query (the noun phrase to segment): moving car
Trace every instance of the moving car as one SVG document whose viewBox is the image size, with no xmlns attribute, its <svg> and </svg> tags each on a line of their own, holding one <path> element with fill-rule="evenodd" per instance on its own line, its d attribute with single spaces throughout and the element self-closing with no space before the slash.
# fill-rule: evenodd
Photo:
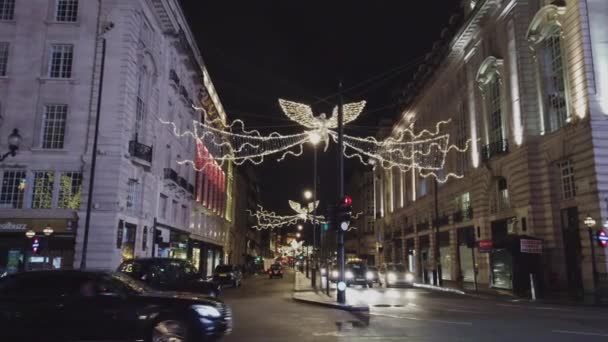
<svg viewBox="0 0 608 342">
<path fill-rule="evenodd" d="M 273 264 L 268 270 L 268 274 L 270 279 L 277 277 L 283 278 L 283 273 L 282 266 L 279 264 Z"/>
<path fill-rule="evenodd" d="M 231 285 L 234 287 L 240 287 L 242 280 L 242 273 L 237 266 L 228 264 L 218 265 L 215 269 L 213 273 L 213 281 L 221 285 L 227 285 L 225 284 Z"/>
<path fill-rule="evenodd" d="M 367 275 L 367 267 L 364 263 L 356 262 L 346 263 L 345 272 L 345 281 L 347 286 L 354 285 L 360 285 L 365 286 L 372 287 L 373 285 L 372 279 L 368 279 Z"/>
<path fill-rule="evenodd" d="M 232 322 L 231 309 L 219 300 L 194 294 L 185 294 L 174 292 L 161 292 L 153 290 L 145 284 L 123 274 L 91 271 L 36 271 L 13 274 L 0 279 L 0 327 L 4 341 L 88 341 L 92 340 L 167 341 L 198 341 L 218 338 L 231 331 Z"/>
<path fill-rule="evenodd" d="M 214 282 L 205 280 L 197 271 L 195 267 L 188 261 L 180 259 L 158 258 L 140 258 L 125 261 L 118 267 L 117 271 L 145 283 L 155 290 L 166 291 L 177 291 L 198 293 L 213 297 L 218 297 L 220 293 L 221 289 L 220 285 Z"/>
<path fill-rule="evenodd" d="M 384 282 L 387 288 L 390 287 L 404 286 L 407 287 L 413 287 L 414 282 L 415 278 L 414 274 L 408 271 L 406 267 L 402 264 L 385 264 L 382 270 L 384 277 Z"/>
<path fill-rule="evenodd" d="M 366 278 L 371 281 L 371 286 L 369 287 L 372 287 L 374 283 L 379 284 L 377 285 L 382 286 L 382 283 L 379 272 L 377 267 L 373 266 L 367 266 Z"/>
</svg>

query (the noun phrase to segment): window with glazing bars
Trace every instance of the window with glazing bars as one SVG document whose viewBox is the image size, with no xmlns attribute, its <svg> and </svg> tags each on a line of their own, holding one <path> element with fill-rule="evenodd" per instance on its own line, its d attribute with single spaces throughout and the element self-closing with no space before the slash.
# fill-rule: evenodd
<svg viewBox="0 0 608 342">
<path fill-rule="evenodd" d="M 67 112 L 67 105 L 59 104 L 52 105 L 46 105 L 43 120 L 42 132 L 41 147 L 47 149 L 62 149 L 64 146 L 65 131 Z"/>
<path fill-rule="evenodd" d="M 463 149 L 467 148 L 468 124 L 466 112 L 466 108 L 464 102 L 459 104 L 459 115 L 457 125 L 456 143 L 459 148 Z M 469 157 L 468 153 L 457 153 L 457 172 L 463 175 L 468 168 L 469 164 Z"/>
<path fill-rule="evenodd" d="M 77 21 L 78 4 L 78 0 L 57 0 L 56 13 L 56 18 L 55 16 L 56 21 L 61 22 L 73 22 Z"/>
<path fill-rule="evenodd" d="M 55 44 L 51 46 L 51 50 L 49 64 L 49 77 L 54 78 L 71 78 L 72 74 L 73 52 L 73 45 L 69 44 Z"/>
<path fill-rule="evenodd" d="M 138 84 L 136 100 L 136 107 L 135 130 L 135 140 L 140 141 L 143 136 L 145 120 L 145 108 L 144 95 L 146 91 L 147 71 L 145 67 L 141 67 L 140 72 L 138 76 Z"/>
<path fill-rule="evenodd" d="M 14 18 L 14 12 L 15 0 L 0 0 L 0 20 L 13 20 Z"/>
<path fill-rule="evenodd" d="M 568 199 L 576 197 L 575 180 L 574 171 L 573 166 L 570 160 L 566 160 L 559 163 L 558 166 L 560 170 L 561 174 L 561 178 L 562 196 L 563 199 Z"/>
<path fill-rule="evenodd" d="M 141 204 L 141 184 L 135 179 L 129 179 L 128 183 L 127 194 L 126 209 L 128 213 L 134 214 L 138 212 L 140 208 Z"/>
<path fill-rule="evenodd" d="M 60 182 L 58 203 L 57 207 L 60 208 L 78 210 L 80 207 L 81 200 L 82 178 L 82 172 L 65 172 L 61 173 Z"/>
<path fill-rule="evenodd" d="M 0 76 L 6 76 L 7 74 L 8 65 L 9 47 L 9 43 L 7 42 L 0 42 Z"/>
<path fill-rule="evenodd" d="M 489 128 L 489 141 L 492 145 L 492 143 L 501 144 L 503 139 L 502 126 L 502 118 L 501 97 L 500 82 L 498 76 L 494 76 L 493 80 L 488 84 L 486 96 L 487 96 L 487 101 L 490 127 Z"/>
<path fill-rule="evenodd" d="M 566 86 L 565 74 L 563 65 L 561 41 L 560 33 L 556 33 L 545 39 L 544 44 L 544 51 L 542 64 L 544 69 L 545 106 L 546 128 L 547 132 L 552 132 L 560 128 L 567 122 L 568 114 L 566 94 L 565 90 Z"/>
<path fill-rule="evenodd" d="M 35 209 L 50 209 L 52 206 L 53 191 L 54 181 L 54 171 L 35 171 L 34 174 L 34 181 L 32 195 L 32 202 L 31 207 Z"/>
<path fill-rule="evenodd" d="M 160 194 L 160 218 L 164 220 L 165 219 L 166 219 L 167 210 L 167 206 L 168 198 L 166 195 Z"/>
<path fill-rule="evenodd" d="M 2 178 L 2 186 L 0 194 L 0 208 L 7 208 L 18 209 L 23 207 L 23 202 L 26 185 L 26 171 L 4 171 Z"/>
</svg>

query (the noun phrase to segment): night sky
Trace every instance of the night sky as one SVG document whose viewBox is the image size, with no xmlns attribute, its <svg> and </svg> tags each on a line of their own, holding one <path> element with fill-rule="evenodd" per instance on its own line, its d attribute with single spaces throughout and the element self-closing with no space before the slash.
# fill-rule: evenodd
<svg viewBox="0 0 608 342">
<path fill-rule="evenodd" d="M 367 108 L 359 119 L 346 127 L 346 133 L 361 136 L 375 135 L 380 118 L 395 118 L 398 113 L 395 93 L 407 84 L 424 56 L 439 38 L 441 30 L 447 26 L 451 15 L 460 13 L 460 0 L 391 0 L 343 1 L 339 0 L 309 1 L 285 0 L 281 1 L 181 0 L 209 72 L 230 120 L 243 119 L 248 128 L 256 128 L 263 132 L 279 131 L 286 134 L 303 131 L 301 127 L 286 118 L 280 109 L 277 99 L 281 98 L 311 104 L 315 113 L 330 113 L 335 103 L 338 80 L 342 79 L 345 91 L 344 102 L 368 100 Z M 286 200 L 302 200 L 303 189 L 312 187 L 312 151 L 310 146 L 300 158 L 291 157 L 280 163 L 269 157 L 263 165 L 255 167 L 260 179 L 264 208 L 286 214 L 291 213 Z M 336 200 L 336 155 L 335 144 L 325 153 L 319 153 L 320 186 L 317 196 L 324 202 Z M 351 160 L 347 165 L 347 175 L 362 165 Z"/>
</svg>

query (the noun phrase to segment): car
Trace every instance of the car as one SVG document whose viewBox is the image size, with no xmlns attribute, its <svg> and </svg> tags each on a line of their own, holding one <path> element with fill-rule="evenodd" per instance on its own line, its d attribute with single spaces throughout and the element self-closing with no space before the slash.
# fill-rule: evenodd
<svg viewBox="0 0 608 342">
<path fill-rule="evenodd" d="M 366 278 L 371 281 L 372 287 L 374 283 L 379 284 L 377 285 L 382 286 L 382 283 L 379 272 L 377 267 L 373 266 L 367 266 Z"/>
<path fill-rule="evenodd" d="M 232 316 L 230 308 L 218 299 L 186 293 L 157 291 L 130 277 L 118 272 L 62 270 L 24 272 L 9 275 L 0 279 L 0 327 L 4 341 L 89 341 L 93 340 L 166 341 L 198 341 L 219 338 L 232 330 Z"/>
<path fill-rule="evenodd" d="M 213 273 L 213 281 L 221 285 L 231 285 L 236 288 L 241 286 L 242 280 L 242 273 L 237 266 L 228 264 L 218 265 L 215 269 Z"/>
<path fill-rule="evenodd" d="M 283 278 L 283 273 L 282 266 L 279 264 L 273 264 L 268 270 L 268 274 L 270 279 L 277 277 Z"/>
<path fill-rule="evenodd" d="M 397 286 L 413 287 L 414 282 L 415 278 L 414 274 L 408 271 L 406 267 L 402 264 L 396 264 L 390 263 L 383 266 L 381 272 L 383 275 L 384 282 L 387 288 L 390 287 L 399 287 Z"/>
<path fill-rule="evenodd" d="M 155 290 L 164 291 L 172 291 L 189 292 L 203 294 L 212 297 L 218 297 L 221 291 L 221 287 L 218 283 L 205 280 L 190 262 L 182 259 L 164 258 L 137 258 L 125 261 L 118 267 L 117 271 L 145 283 Z"/>
<path fill-rule="evenodd" d="M 337 282 L 339 277 L 339 271 L 337 266 L 333 266 L 330 268 L 329 277 L 330 282 Z"/>
<path fill-rule="evenodd" d="M 372 287 L 373 285 L 372 279 L 368 279 L 367 274 L 367 267 L 364 263 L 356 262 L 346 263 L 345 272 L 345 281 L 347 286 L 354 285 L 361 285 L 365 286 Z"/>
</svg>

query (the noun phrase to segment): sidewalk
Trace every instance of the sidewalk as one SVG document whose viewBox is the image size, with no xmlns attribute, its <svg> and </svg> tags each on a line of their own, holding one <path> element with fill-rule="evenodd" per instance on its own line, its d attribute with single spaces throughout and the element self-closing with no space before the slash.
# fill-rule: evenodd
<svg viewBox="0 0 608 342">
<path fill-rule="evenodd" d="M 348 301 L 348 298 L 346 304 L 338 304 L 336 301 L 336 293 L 335 289 L 330 289 L 330 296 L 327 296 L 323 289 L 313 289 L 311 286 L 311 280 L 307 278 L 303 273 L 296 271 L 295 275 L 294 292 L 292 298 L 296 301 L 311 304 L 348 311 L 369 311 L 369 306 L 365 303 Z"/>
</svg>

